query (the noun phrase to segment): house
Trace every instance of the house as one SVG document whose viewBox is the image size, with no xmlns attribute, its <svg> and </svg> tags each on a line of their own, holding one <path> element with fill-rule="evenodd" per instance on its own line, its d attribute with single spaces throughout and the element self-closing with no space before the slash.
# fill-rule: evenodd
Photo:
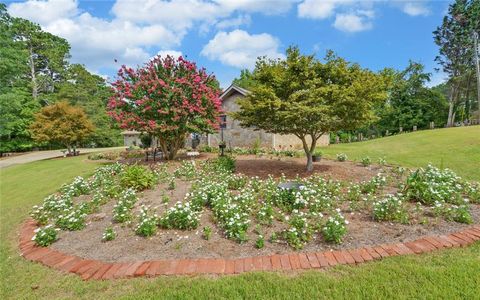
<svg viewBox="0 0 480 300">
<path fill-rule="evenodd" d="M 302 149 L 302 143 L 300 139 L 294 135 L 284 135 L 268 133 L 263 130 L 255 130 L 252 128 L 244 128 L 240 126 L 240 122 L 232 118 L 228 113 L 240 110 L 236 101 L 240 98 L 247 96 L 250 91 L 234 85 L 230 85 L 220 96 L 222 103 L 222 109 L 225 113 L 223 117 L 225 120 L 225 127 L 217 133 L 200 136 L 200 145 L 207 144 L 214 147 L 218 147 L 219 142 L 222 141 L 222 136 L 228 147 L 251 147 L 255 144 L 265 148 L 284 149 Z M 136 131 L 124 131 L 122 134 L 124 138 L 124 146 L 141 146 L 140 132 Z M 324 146 L 329 144 L 329 135 L 325 133 L 317 142 L 317 146 Z M 191 136 L 186 139 L 185 146 L 192 147 L 192 141 Z M 157 144 L 154 140 L 152 144 Z"/>
<path fill-rule="evenodd" d="M 232 118 L 229 114 L 231 112 L 239 111 L 239 105 L 235 102 L 239 99 L 248 95 L 249 91 L 240 87 L 233 85 L 231 85 L 219 96 L 222 101 L 222 110 L 227 114 L 222 118 L 226 118 L 226 123 L 223 130 L 223 139 L 226 143 L 228 147 L 250 147 L 254 145 L 258 145 L 262 147 L 278 149 L 299 149 L 303 148 L 301 140 L 294 135 L 284 135 L 268 133 L 263 130 L 255 130 L 252 128 L 244 128 L 240 126 L 240 122 Z M 222 132 L 220 131 L 219 133 L 207 135 L 207 141 L 208 145 L 216 147 L 222 139 Z M 317 146 L 329 145 L 329 135 L 325 134 L 317 141 Z"/>
</svg>

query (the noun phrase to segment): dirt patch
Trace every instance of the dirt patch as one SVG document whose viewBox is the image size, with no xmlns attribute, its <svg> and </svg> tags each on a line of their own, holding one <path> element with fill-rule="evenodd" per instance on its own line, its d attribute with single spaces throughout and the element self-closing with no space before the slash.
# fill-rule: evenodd
<svg viewBox="0 0 480 300">
<path fill-rule="evenodd" d="M 256 250 L 255 244 L 258 234 L 253 217 L 248 233 L 248 241 L 242 244 L 226 239 L 223 233 L 212 220 L 212 213 L 208 208 L 204 208 L 199 226 L 196 230 L 188 231 L 159 229 L 155 236 L 146 238 L 135 235 L 134 231 L 135 221 L 130 225 L 119 224 L 112 222 L 112 210 L 116 201 L 112 200 L 101 208 L 100 212 L 89 216 L 86 228 L 80 231 L 68 232 L 60 231 L 59 240 L 50 247 L 66 253 L 90 259 L 95 259 L 110 262 L 125 262 L 139 260 L 148 260 L 168 258 L 235 258 L 293 252 L 292 248 L 283 241 L 273 243 L 268 240 L 272 234 L 286 228 L 286 224 L 275 220 L 272 226 L 262 226 L 261 232 L 265 239 L 265 248 Z M 398 223 L 376 222 L 372 220 L 371 212 L 367 210 L 353 211 L 346 205 L 341 209 L 349 223 L 343 245 L 333 245 L 324 241 L 319 233 L 300 252 L 322 251 L 330 249 L 355 248 L 386 243 L 411 241 L 426 235 L 445 234 L 460 230 L 468 225 L 437 219 L 424 213 L 413 225 L 403 225 Z M 311 174 L 304 171 L 305 163 L 302 159 L 284 159 L 280 160 L 251 156 L 237 157 L 237 172 L 252 176 L 266 177 L 270 174 L 278 177 L 284 174 L 288 177 L 300 176 L 304 177 Z M 160 184 L 154 189 L 143 192 L 133 210 L 134 215 L 138 215 L 141 205 L 151 205 L 161 215 L 177 201 L 182 201 L 190 189 L 192 182 L 176 179 L 176 189 L 167 190 L 167 184 Z M 314 172 L 323 176 L 341 180 L 356 181 L 368 180 L 383 169 L 378 166 L 366 168 L 351 162 L 338 162 L 323 160 L 316 164 Z M 103 231 L 109 226 L 113 226 L 117 234 L 117 238 L 109 242 L 101 242 Z M 480 205 L 471 205 L 471 212 L 475 223 L 480 223 Z M 213 232 L 209 241 L 202 238 L 202 228 L 209 225 Z M 414 204 L 409 204 L 410 213 L 414 214 Z M 391 187 L 386 187 L 387 191 L 395 189 Z"/>
</svg>

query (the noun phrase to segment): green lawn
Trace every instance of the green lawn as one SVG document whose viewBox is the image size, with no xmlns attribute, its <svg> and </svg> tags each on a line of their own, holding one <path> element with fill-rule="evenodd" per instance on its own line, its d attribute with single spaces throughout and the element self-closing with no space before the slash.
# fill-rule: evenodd
<svg viewBox="0 0 480 300">
<path fill-rule="evenodd" d="M 393 163 L 405 166 L 412 167 L 424 166 L 430 163 L 440 167 L 447 167 L 455 170 L 457 174 L 471 180 L 475 180 L 480 181 L 480 126 L 471 126 L 469 127 L 463 127 L 420 131 L 398 135 L 362 142 L 346 144 L 339 144 L 321 148 L 327 157 L 334 158 L 337 153 L 346 153 L 351 160 L 359 160 L 363 157 L 368 156 L 375 162 L 378 158 L 385 157 L 388 163 Z"/>
<path fill-rule="evenodd" d="M 1 196 L 0 209 L 1 242 L 0 246 L 1 288 L 0 299 L 80 298 L 91 299 L 130 298 L 135 299 L 157 298 L 176 299 L 258 299 L 263 298 L 286 299 L 332 298 L 339 299 L 389 299 L 393 298 L 408 299 L 414 298 L 433 299 L 469 299 L 478 298 L 480 282 L 480 242 L 466 249 L 447 250 L 425 255 L 388 258 L 382 261 L 353 266 L 340 266 L 325 270 L 304 272 L 299 274 L 285 273 L 249 273 L 238 276 L 212 277 L 207 276 L 140 278 L 130 280 L 94 281 L 85 282 L 75 275 L 67 275 L 35 263 L 29 262 L 19 256 L 16 246 L 19 227 L 28 214 L 32 206 L 41 202 L 43 197 L 55 191 L 61 184 L 70 180 L 77 175 L 90 175 L 97 164 L 83 162 L 84 156 L 65 159 L 57 159 L 16 166 L 1 170 L 0 187 Z M 458 168 L 452 165 L 458 172 L 476 157 L 478 162 L 478 153 L 467 156 L 454 153 L 459 164 Z M 424 164 L 426 161 L 409 157 L 405 155 L 394 156 L 392 150 L 387 157 L 392 161 Z M 373 142 L 336 146 L 331 148 L 351 149 L 372 143 L 383 144 L 378 140 Z M 472 132 L 479 132 L 477 127 Z"/>
</svg>

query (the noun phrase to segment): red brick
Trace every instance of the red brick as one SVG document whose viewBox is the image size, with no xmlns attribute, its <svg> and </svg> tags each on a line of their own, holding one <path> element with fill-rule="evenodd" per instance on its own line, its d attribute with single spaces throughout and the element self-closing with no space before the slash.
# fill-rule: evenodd
<svg viewBox="0 0 480 300">
<path fill-rule="evenodd" d="M 400 254 L 398 253 L 393 249 L 392 245 L 383 244 L 379 246 L 382 248 L 386 252 L 387 252 L 389 256 L 396 256 Z"/>
<path fill-rule="evenodd" d="M 475 237 L 475 239 L 478 240 L 480 239 L 480 232 L 470 229 L 466 229 L 468 230 L 463 231 L 469 234 L 471 238 L 472 236 L 472 239 L 474 235 Z"/>
<path fill-rule="evenodd" d="M 301 267 L 298 255 L 296 254 L 289 254 L 288 256 L 289 258 L 291 269 L 293 269 L 293 270 L 301 268 Z"/>
<path fill-rule="evenodd" d="M 414 252 L 416 254 L 420 254 L 424 252 L 424 250 L 418 246 L 417 247 L 416 243 L 412 242 L 408 242 L 404 243 L 404 245 Z"/>
<path fill-rule="evenodd" d="M 244 259 L 235 259 L 235 273 L 238 274 L 244 272 Z"/>
<path fill-rule="evenodd" d="M 208 273 L 213 274 L 224 274 L 225 270 L 225 260 L 223 259 L 211 259 L 210 261 Z"/>
<path fill-rule="evenodd" d="M 128 269 L 132 264 L 133 263 L 122 263 L 120 268 L 118 269 L 117 270 L 113 276 L 115 277 L 113 278 L 124 278 L 125 276 L 125 274 Z M 156 274 L 158 274 L 157 272 Z"/>
<path fill-rule="evenodd" d="M 96 265 L 82 273 L 81 276 L 82 279 L 84 280 L 88 280 L 101 268 L 106 265 L 105 264 L 100 262 L 96 264 Z"/>
<path fill-rule="evenodd" d="M 263 268 L 262 261 L 262 257 L 257 256 L 259 257 L 254 257 L 253 260 L 253 269 L 251 270 L 257 271 L 261 271 Z"/>
<path fill-rule="evenodd" d="M 458 232 L 459 233 L 455 233 L 451 234 L 459 238 L 464 240 L 468 243 L 470 244 L 474 242 L 476 240 L 474 240 L 466 235 L 462 233 Z"/>
<path fill-rule="evenodd" d="M 253 268 L 253 259 L 250 257 L 248 257 L 244 259 L 244 271 L 247 272 L 252 270 Z"/>
<path fill-rule="evenodd" d="M 304 253 L 299 253 L 298 258 L 299 256 L 300 264 L 301 268 L 306 269 L 312 268 L 311 267 L 309 261 L 306 254 Z"/>
<path fill-rule="evenodd" d="M 77 273 L 79 269 L 83 268 L 83 267 L 88 265 L 94 262 L 91 260 L 81 260 L 73 266 L 68 271 L 72 273 Z"/>
<path fill-rule="evenodd" d="M 416 240 L 423 245 L 427 248 L 428 248 L 429 251 L 433 251 L 438 249 L 431 243 L 425 239 L 423 238 L 424 239 Z"/>
<path fill-rule="evenodd" d="M 336 260 L 338 264 L 346 264 L 347 262 L 341 251 L 333 251 L 332 253 L 335 258 L 335 260 Z"/>
<path fill-rule="evenodd" d="M 233 274 L 235 271 L 235 264 L 234 260 L 226 260 L 225 269 L 225 274 Z"/>
<path fill-rule="evenodd" d="M 77 257 L 71 256 L 65 256 L 65 258 L 61 261 L 51 266 L 54 268 L 58 269 L 65 264 L 75 259 Z"/>
<path fill-rule="evenodd" d="M 78 257 L 74 257 L 74 259 L 64 263 L 65 264 L 59 265 L 55 268 L 57 269 L 66 272 L 70 272 L 71 269 L 78 263 L 84 260 Z"/>
<path fill-rule="evenodd" d="M 176 260 L 162 260 L 159 266 L 158 266 L 156 274 L 169 275 L 175 274 L 175 270 L 178 263 L 178 261 Z"/>
<path fill-rule="evenodd" d="M 457 236 L 450 234 L 451 235 L 446 236 L 450 239 L 456 242 L 462 247 L 465 247 L 470 244 L 469 243 L 463 239 L 457 237 Z"/>
<path fill-rule="evenodd" d="M 325 251 L 327 252 L 323 252 L 323 254 L 327 260 L 327 261 L 330 266 L 334 266 L 338 264 L 340 262 L 338 262 L 333 254 L 333 252 L 329 251 Z M 318 253 L 317 254 L 317 258 L 319 258 Z"/>
<path fill-rule="evenodd" d="M 102 279 L 113 279 L 116 273 L 123 265 L 124 264 L 118 263 L 114 263 L 111 267 L 102 277 Z"/>
<path fill-rule="evenodd" d="M 366 249 L 362 248 L 360 249 L 359 250 L 360 254 L 364 260 L 365 261 L 370 261 L 374 259 L 369 253 Z"/>
<path fill-rule="evenodd" d="M 442 245 L 442 247 L 446 248 L 450 248 L 453 247 L 453 244 L 449 242 L 449 241 L 438 236 L 432 236 L 431 238 L 435 240 Z"/>
<path fill-rule="evenodd" d="M 364 248 L 368 253 L 369 254 L 371 255 L 373 259 L 378 259 L 382 258 L 382 256 L 376 252 L 373 248 L 369 247 L 365 248 Z"/>
<path fill-rule="evenodd" d="M 274 270 L 278 270 L 282 268 L 280 259 L 280 255 L 279 255 L 276 254 L 271 256 L 272 269 Z"/>
<path fill-rule="evenodd" d="M 326 267 L 327 267 L 330 265 L 329 258 L 327 258 L 326 253 L 326 252 L 317 252 L 316 255 L 316 257 L 321 268 Z M 330 256 L 330 261 L 331 259 L 334 266 L 336 263 L 336 261 L 333 255 L 333 254 L 330 253 L 331 257 Z"/>
<path fill-rule="evenodd" d="M 344 250 L 342 251 L 341 251 L 343 256 L 345 259 L 348 265 L 349 264 L 355 264 L 355 260 L 348 250 Z"/>
<path fill-rule="evenodd" d="M 320 264 L 319 260 L 315 254 L 316 253 L 307 253 L 306 255 L 310 264 L 311 268 L 320 268 L 321 265 Z M 326 261 L 326 260 L 324 257 L 323 259 Z M 327 264 L 328 266 L 328 263 Z"/>
<path fill-rule="evenodd" d="M 383 258 L 388 257 L 389 255 L 382 247 L 378 246 L 372 248 L 376 251 L 374 252 L 376 252 Z"/>
<path fill-rule="evenodd" d="M 50 255 L 42 257 L 40 260 L 37 261 L 41 262 L 47 266 L 51 266 L 50 267 L 57 263 L 61 261 L 65 258 L 65 256 L 64 254 L 57 251 L 52 251 L 52 253 Z"/>
<path fill-rule="evenodd" d="M 134 263 L 126 270 L 125 275 L 125 277 L 133 277 L 136 271 L 143 263 L 143 261 L 139 261 Z"/>
<path fill-rule="evenodd" d="M 440 249 L 444 248 L 442 243 L 439 242 L 432 237 L 430 236 L 428 236 L 423 239 L 427 241 L 438 249 Z"/>
<path fill-rule="evenodd" d="M 438 237 L 442 239 L 443 240 L 444 240 L 452 245 L 452 247 L 461 247 L 461 244 L 445 235 L 442 235 Z"/>
<path fill-rule="evenodd" d="M 283 270 L 290 270 L 292 268 L 290 262 L 288 254 L 282 254 L 284 255 L 280 255 L 280 259 L 281 265 Z"/>
<path fill-rule="evenodd" d="M 349 253 L 353 258 L 356 264 L 357 263 L 363 263 L 364 261 L 364 260 L 361 255 L 359 250 L 354 249 L 352 250 L 348 250 Z"/>
<path fill-rule="evenodd" d="M 272 260 L 271 256 L 266 256 L 262 257 L 262 270 L 266 271 L 267 270 L 272 270 L 273 268 L 272 264 Z"/>
<path fill-rule="evenodd" d="M 156 271 L 160 263 L 159 261 L 152 261 L 145 274 L 148 276 L 154 276 L 156 275 Z"/>
<path fill-rule="evenodd" d="M 401 255 L 407 255 L 414 254 L 414 252 L 409 248 L 402 243 L 396 243 L 398 244 L 394 244 L 395 250 Z"/>
<path fill-rule="evenodd" d="M 35 248 L 35 250 L 25 255 L 25 259 L 26 258 L 30 260 L 35 261 L 46 255 L 49 255 L 51 251 L 47 248 Z"/>
<path fill-rule="evenodd" d="M 39 247 L 35 245 L 35 246 L 32 247 L 27 250 L 25 250 L 22 254 L 22 256 L 26 258 L 26 259 L 30 259 L 28 257 L 34 252 L 40 249 L 44 249 L 43 247 Z"/>
<path fill-rule="evenodd" d="M 195 273 L 198 273 L 202 274 L 207 273 L 207 272 L 209 261 L 208 259 L 199 259 L 197 263 L 197 268 Z"/>
<path fill-rule="evenodd" d="M 100 269 L 95 272 L 91 278 L 91 279 L 98 280 L 102 279 L 102 278 L 107 271 L 114 265 L 110 263 L 105 263 Z"/>
<path fill-rule="evenodd" d="M 138 267 L 134 273 L 134 277 L 144 276 L 146 272 L 149 267 L 151 262 L 147 261 L 145 262 L 143 262 L 141 266 L 139 268 Z"/>
<path fill-rule="evenodd" d="M 75 273 L 81 275 L 85 273 L 93 268 L 96 268 L 100 263 L 99 261 L 93 260 L 90 263 L 83 266 L 77 270 L 76 271 Z"/>
</svg>

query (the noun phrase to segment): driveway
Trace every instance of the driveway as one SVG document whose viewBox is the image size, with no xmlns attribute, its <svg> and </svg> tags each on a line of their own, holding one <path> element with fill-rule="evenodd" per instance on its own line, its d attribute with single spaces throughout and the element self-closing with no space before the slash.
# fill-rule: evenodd
<svg viewBox="0 0 480 300">
<path fill-rule="evenodd" d="M 40 160 L 49 159 L 64 156 L 60 149 L 58 150 L 38 151 L 16 156 L 10 158 L 6 158 L 0 161 L 0 168 L 3 168 L 18 164 L 23 164 Z M 78 148 L 81 154 L 96 152 L 108 151 L 110 150 L 125 149 L 125 147 L 112 147 L 108 148 Z"/>
</svg>

